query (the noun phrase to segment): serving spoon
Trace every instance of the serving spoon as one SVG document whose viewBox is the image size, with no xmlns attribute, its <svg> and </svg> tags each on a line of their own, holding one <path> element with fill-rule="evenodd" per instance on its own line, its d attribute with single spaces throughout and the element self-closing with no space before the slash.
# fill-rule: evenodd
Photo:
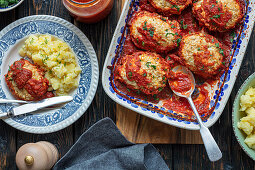
<svg viewBox="0 0 255 170">
<path fill-rule="evenodd" d="M 195 88 L 195 80 L 193 75 L 192 72 L 185 67 L 180 65 L 177 66 L 172 69 L 173 73 L 180 72 L 188 75 L 190 79 L 192 84 L 190 90 L 186 91 L 183 93 L 178 92 L 172 89 L 176 89 L 172 87 L 175 85 L 173 83 L 169 83 L 170 86 L 173 92 L 177 95 L 181 97 L 183 97 L 187 99 L 196 117 L 200 127 L 200 132 L 205 148 L 210 161 L 216 161 L 222 158 L 222 154 L 217 144 L 214 139 L 209 130 L 203 123 L 199 115 L 191 97 L 192 94 Z"/>
</svg>

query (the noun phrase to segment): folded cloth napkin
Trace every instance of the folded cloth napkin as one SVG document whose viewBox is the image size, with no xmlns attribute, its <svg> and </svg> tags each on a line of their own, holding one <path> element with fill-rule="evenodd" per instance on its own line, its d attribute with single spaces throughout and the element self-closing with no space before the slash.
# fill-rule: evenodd
<svg viewBox="0 0 255 170">
<path fill-rule="evenodd" d="M 78 170 L 81 169 L 105 169 L 109 170 L 120 169 L 133 169 L 137 170 L 144 169 L 154 170 L 159 169 L 163 170 L 165 169 L 169 169 L 164 161 L 152 144 L 135 144 L 130 142 L 124 137 L 110 118 L 104 118 L 95 124 L 85 132 L 71 148 L 54 166 L 53 170 L 72 169 Z"/>
</svg>

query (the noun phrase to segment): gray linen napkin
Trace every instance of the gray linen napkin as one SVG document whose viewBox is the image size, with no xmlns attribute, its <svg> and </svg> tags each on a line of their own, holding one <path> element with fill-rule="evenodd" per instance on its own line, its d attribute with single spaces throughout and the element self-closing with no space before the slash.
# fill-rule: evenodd
<svg viewBox="0 0 255 170">
<path fill-rule="evenodd" d="M 144 169 L 155 170 L 159 169 L 163 170 L 165 169 L 169 169 L 160 155 L 157 151 L 152 144 L 135 144 L 130 142 L 123 136 L 114 123 L 110 118 L 104 118 L 95 124 L 85 132 L 71 148 L 56 164 L 52 170 L 73 169 L 77 170 L 82 169 L 105 169 L 109 170 L 120 169 L 139 169 L 137 170 Z"/>
</svg>

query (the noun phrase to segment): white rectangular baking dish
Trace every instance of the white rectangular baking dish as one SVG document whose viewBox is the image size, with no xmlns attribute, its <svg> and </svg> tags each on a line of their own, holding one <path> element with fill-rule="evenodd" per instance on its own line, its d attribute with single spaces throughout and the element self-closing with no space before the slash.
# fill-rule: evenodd
<svg viewBox="0 0 255 170">
<path fill-rule="evenodd" d="M 145 105 L 142 106 L 132 101 L 135 99 L 129 96 L 125 97 L 125 98 L 117 94 L 113 89 L 110 80 L 111 75 L 111 71 L 106 67 L 112 66 L 115 57 L 118 57 L 121 52 L 123 44 L 124 44 L 127 31 L 127 26 L 126 24 L 130 18 L 133 12 L 139 8 L 139 0 L 128 0 L 125 4 L 117 26 L 111 42 L 107 56 L 105 60 L 104 66 L 102 74 L 102 81 L 103 87 L 108 96 L 116 102 L 121 105 L 125 107 L 141 114 L 148 117 L 162 122 L 167 124 L 186 129 L 194 130 L 198 130 L 199 127 L 196 121 L 193 122 L 187 121 L 176 113 L 172 111 L 168 110 L 168 111 L 160 105 L 138 100 Z M 220 79 L 216 86 L 210 90 L 211 98 L 211 102 L 210 107 L 215 107 L 213 112 L 208 119 L 204 121 L 205 125 L 208 127 L 212 126 L 218 119 L 222 113 L 230 95 L 233 87 L 247 47 L 250 36 L 252 32 L 254 23 L 255 15 L 255 0 L 250 0 L 252 1 L 246 2 L 247 9 L 243 24 L 242 29 L 238 35 L 237 34 L 235 40 L 233 43 L 232 51 L 233 57 L 227 73 L 227 75 L 223 74 Z"/>
</svg>

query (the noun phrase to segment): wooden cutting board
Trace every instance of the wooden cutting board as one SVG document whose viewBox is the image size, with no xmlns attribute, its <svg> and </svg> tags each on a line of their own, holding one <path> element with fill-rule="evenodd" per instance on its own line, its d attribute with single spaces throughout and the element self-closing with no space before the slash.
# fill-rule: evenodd
<svg viewBox="0 0 255 170">
<path fill-rule="evenodd" d="M 194 131 L 177 128 L 143 116 L 135 112 L 121 106 L 117 104 L 116 109 L 116 122 L 117 126 L 126 138 L 130 141 L 134 143 L 143 143 L 164 144 L 203 144 L 199 131 Z"/>
<path fill-rule="evenodd" d="M 126 138 L 130 141 L 134 143 L 152 143 L 157 144 L 155 143 L 162 144 L 203 144 L 199 131 L 191 131 L 178 128 L 168 125 L 146 117 L 139 114 L 121 106 L 117 104 L 116 109 L 116 122 L 117 126 Z M 117 1 L 117 5 L 119 5 L 122 9 L 124 4 L 126 0 Z"/>
</svg>

